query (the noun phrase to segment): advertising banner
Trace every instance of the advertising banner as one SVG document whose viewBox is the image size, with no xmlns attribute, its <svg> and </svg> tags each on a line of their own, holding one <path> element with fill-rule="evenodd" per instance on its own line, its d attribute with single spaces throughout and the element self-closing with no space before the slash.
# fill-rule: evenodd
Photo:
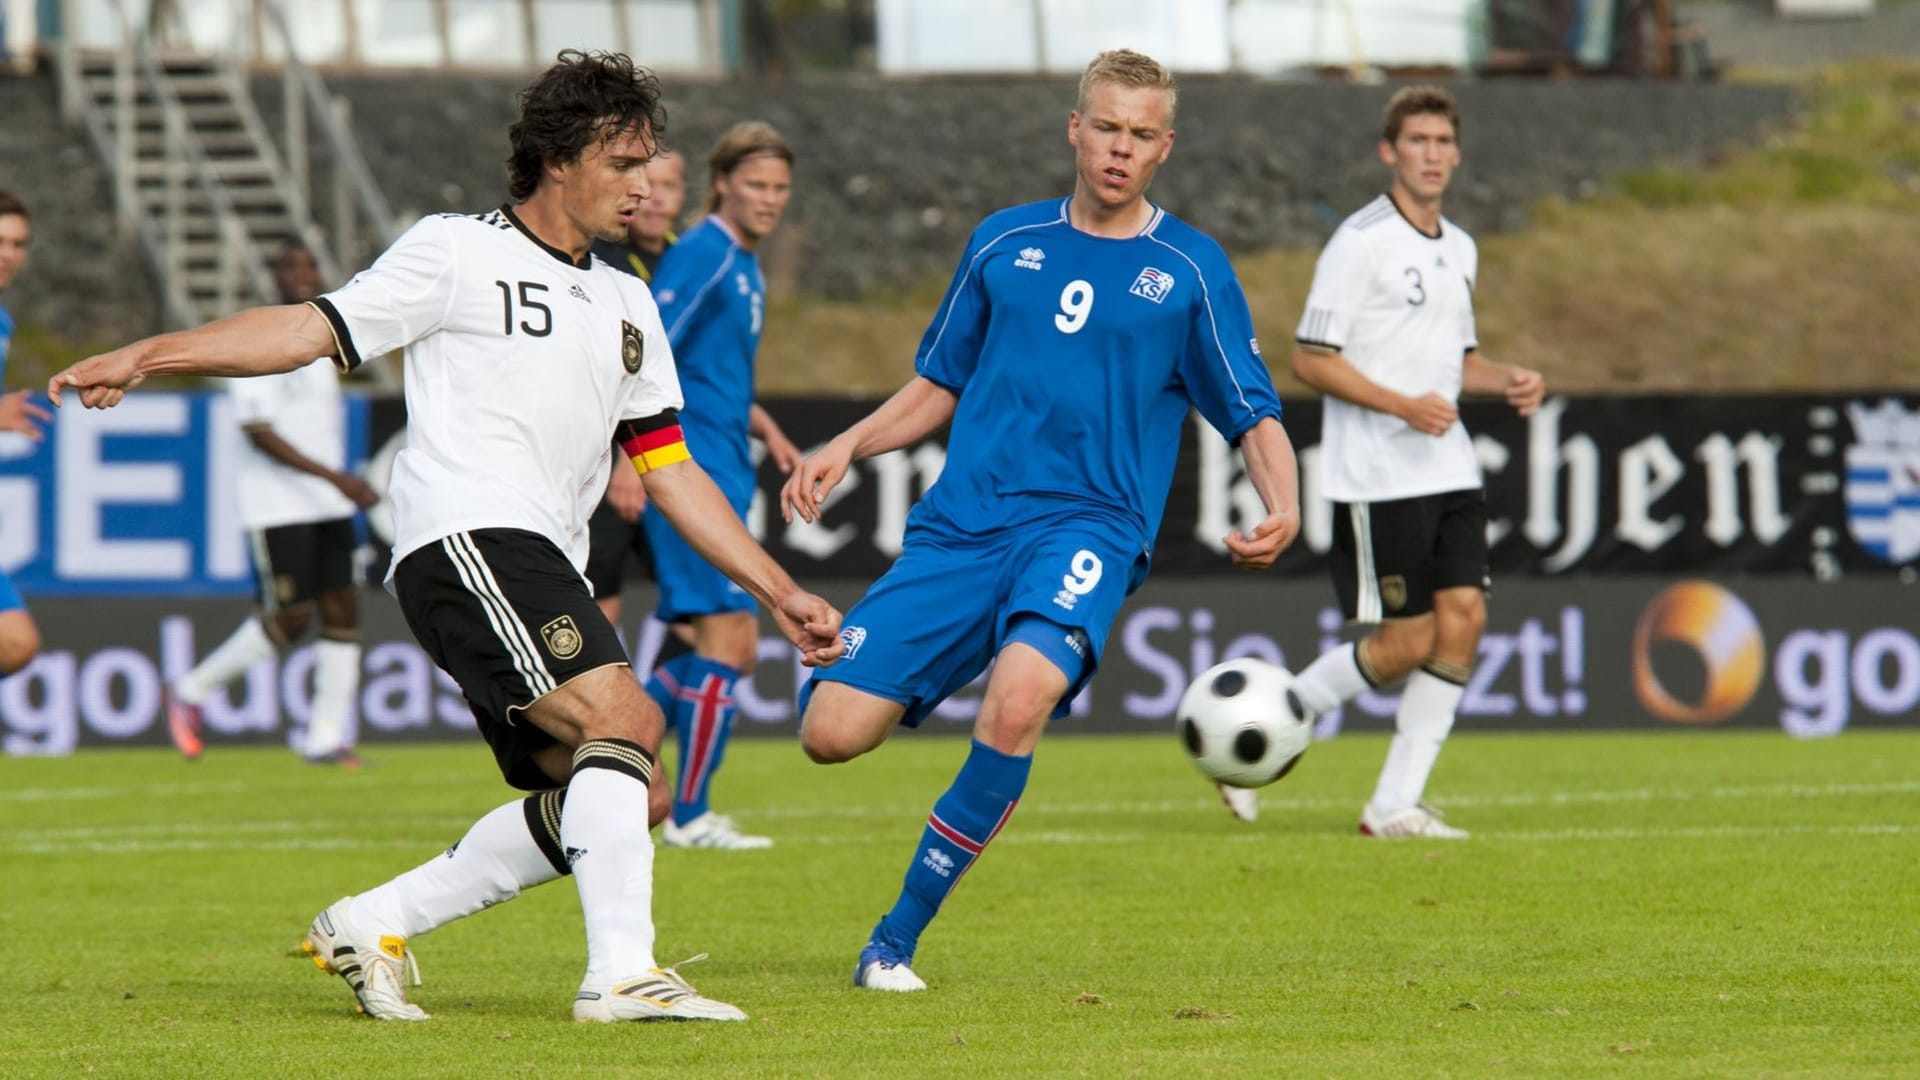
<svg viewBox="0 0 1920 1080">
<path fill-rule="evenodd" d="M 1534 417 L 1522 420 L 1500 403 L 1470 402 L 1461 410 L 1485 469 L 1494 575 L 1757 574 L 1815 577 L 1912 572 L 1920 555 L 1920 398 L 1858 398 L 1839 396 L 1655 397 L 1551 398 Z M 29 596 L 238 596 L 250 591 L 245 543 L 228 492 L 242 442 L 222 394 L 137 393 L 113 411 L 62 410 L 42 443 L 0 434 L 0 565 Z M 787 526 L 778 515 L 779 473 L 764 463 L 748 525 L 798 576 L 866 581 L 880 575 L 897 555 L 908 512 L 945 465 L 944 431 L 910 447 L 857 464 L 833 495 L 823 522 Z M 1154 560 L 1159 577 L 1234 574 L 1219 538 L 1260 518 L 1261 506 L 1234 453 L 1198 419 L 1189 421 Z M 1317 489 L 1319 401 L 1288 402 L 1285 420 L 1302 465 L 1303 536 L 1274 569 L 1280 575 L 1320 576 L 1334 513 Z M 401 401 L 349 397 L 349 457 L 379 486 L 405 436 Z M 766 405 L 802 447 L 822 443 L 867 413 L 876 403 L 843 399 L 774 399 Z M 371 518 L 376 538 L 386 515 L 377 508 Z"/>
<path fill-rule="evenodd" d="M 1920 723 L 1920 645 L 1906 588 L 1885 582 L 1749 579 L 1739 583 L 1630 577 L 1606 581 L 1497 581 L 1482 651 L 1461 707 L 1458 731 L 1742 728 L 1779 730 L 1801 737 L 1833 736 L 1852 727 Z M 248 612 L 244 602 L 68 599 L 35 606 L 48 646 L 28 670 L 0 683 L 0 749 L 12 754 L 60 753 L 100 745 L 165 745 L 160 687 L 213 649 Z M 1054 729 L 1059 733 L 1166 732 L 1172 753 L 1173 709 L 1191 677 L 1223 659 L 1253 655 L 1297 670 L 1341 638 L 1342 623 L 1324 583 L 1246 576 L 1237 579 L 1155 580 L 1134 597 L 1116 623 L 1095 682 Z M 372 589 L 362 594 L 366 650 L 357 712 L 364 743 L 427 738 L 475 738 L 462 695 L 409 637 L 391 597 Z M 205 705 L 209 746 L 286 742 L 307 720 L 313 658 L 309 647 L 261 664 Z M 742 732 L 793 735 L 795 687 L 804 674 L 785 641 L 766 632 L 759 669 L 737 687 Z M 1390 730 L 1396 701 L 1391 687 L 1318 720 L 1323 737 L 1345 730 Z M 926 730 L 964 733 L 978 709 L 979 684 L 947 701 Z M 644 670 L 659 645 L 660 627 L 636 619 L 625 629 Z M 863 586 L 846 582 L 818 586 L 836 603 L 849 607 Z M 637 588 L 628 594 L 628 611 L 649 611 L 651 591 Z"/>
<path fill-rule="evenodd" d="M 254 593 L 246 539 L 233 502 L 234 472 L 245 444 L 226 395 L 218 392 L 142 392 L 109 410 L 86 410 L 71 402 L 57 413 L 40 443 L 14 433 L 0 433 L 0 567 L 30 600 L 51 596 L 245 596 Z M 346 397 L 348 465 L 358 467 L 365 455 L 371 411 L 368 399 Z"/>
</svg>

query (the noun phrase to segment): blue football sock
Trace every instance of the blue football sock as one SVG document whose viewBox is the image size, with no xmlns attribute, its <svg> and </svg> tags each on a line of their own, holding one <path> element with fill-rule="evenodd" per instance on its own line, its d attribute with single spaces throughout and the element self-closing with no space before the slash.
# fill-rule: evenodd
<svg viewBox="0 0 1920 1080">
<path fill-rule="evenodd" d="M 676 825 L 685 825 L 708 812 L 711 781 L 719 769 L 732 728 L 734 715 L 734 686 L 741 672 L 727 664 L 697 655 L 685 656 L 679 696 L 673 715 L 679 750 L 679 766 L 671 818 Z"/>
<path fill-rule="evenodd" d="M 892 946 L 910 958 L 916 950 L 918 939 L 966 871 L 1009 818 L 1027 783 L 1032 756 L 1011 756 L 975 741 L 952 786 L 936 802 L 906 875 L 902 891 L 894 906 L 874 929 L 874 939 Z"/>
<path fill-rule="evenodd" d="M 686 670 L 687 662 L 694 658 L 692 653 L 682 653 L 657 664 L 645 685 L 646 692 L 660 709 L 668 725 L 672 726 L 675 722 L 677 706 L 681 689 L 687 685 L 688 678 Z"/>
</svg>

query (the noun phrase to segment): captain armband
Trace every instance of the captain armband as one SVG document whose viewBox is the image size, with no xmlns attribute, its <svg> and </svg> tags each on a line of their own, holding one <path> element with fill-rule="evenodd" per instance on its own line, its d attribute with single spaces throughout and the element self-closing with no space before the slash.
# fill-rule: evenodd
<svg viewBox="0 0 1920 1080">
<path fill-rule="evenodd" d="M 623 421 L 617 429 L 617 439 L 639 474 L 643 474 L 691 458 L 676 411 L 669 409 L 650 417 Z"/>
</svg>

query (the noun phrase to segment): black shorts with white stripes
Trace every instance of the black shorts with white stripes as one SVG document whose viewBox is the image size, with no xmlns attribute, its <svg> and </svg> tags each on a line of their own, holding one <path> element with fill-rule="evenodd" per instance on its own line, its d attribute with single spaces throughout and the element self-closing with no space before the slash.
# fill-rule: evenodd
<svg viewBox="0 0 1920 1080">
<path fill-rule="evenodd" d="M 458 533 L 409 553 L 394 571 L 395 592 L 411 630 L 431 658 L 459 684 L 507 782 L 524 790 L 541 790 L 555 785 L 532 760 L 536 753 L 558 742 L 523 716 L 525 707 L 564 683 L 596 668 L 629 662 L 619 640 L 593 600 L 584 581 L 559 548 L 543 536 L 526 530 L 497 528 Z"/>
<path fill-rule="evenodd" d="M 1334 503 L 1333 542 L 1327 559 L 1346 619 L 1365 624 L 1431 613 L 1435 591 L 1457 587 L 1491 588 L 1486 536 L 1487 512 L 1483 490 L 1471 489 L 1372 503 Z"/>
</svg>

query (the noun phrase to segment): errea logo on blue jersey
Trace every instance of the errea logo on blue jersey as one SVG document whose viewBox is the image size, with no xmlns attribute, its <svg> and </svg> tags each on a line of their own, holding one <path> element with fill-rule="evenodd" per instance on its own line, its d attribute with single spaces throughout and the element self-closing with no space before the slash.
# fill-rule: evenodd
<svg viewBox="0 0 1920 1080">
<path fill-rule="evenodd" d="M 1175 283 L 1175 278 L 1169 273 L 1150 266 L 1142 270 L 1129 290 L 1132 294 L 1146 298 L 1157 304 L 1162 303 L 1171 291 Z"/>
<path fill-rule="evenodd" d="M 1045 251 L 1036 247 L 1028 247 L 1021 250 L 1018 257 L 1014 262 L 1014 266 L 1032 270 L 1042 270 Z"/>
</svg>

